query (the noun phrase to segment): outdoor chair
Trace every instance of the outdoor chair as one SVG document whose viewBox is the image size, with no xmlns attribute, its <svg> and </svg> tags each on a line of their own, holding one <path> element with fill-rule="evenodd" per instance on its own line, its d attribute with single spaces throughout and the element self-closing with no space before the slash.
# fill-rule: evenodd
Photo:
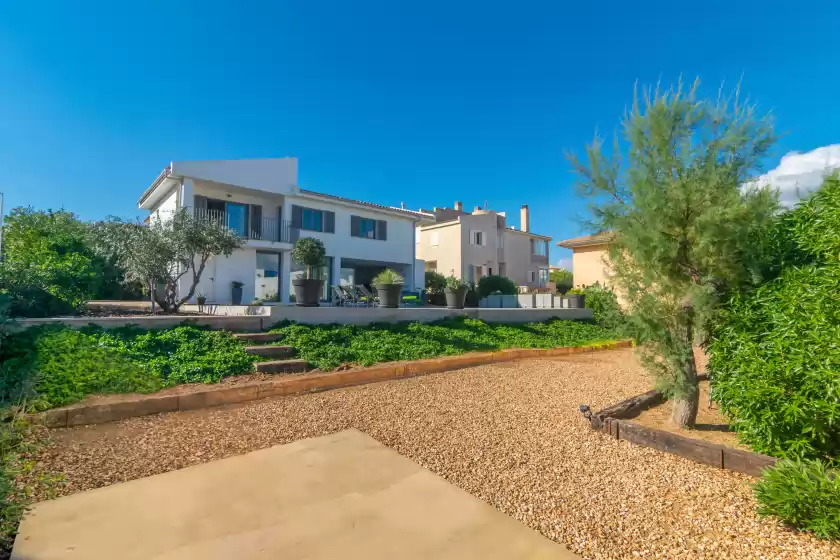
<svg viewBox="0 0 840 560">
<path fill-rule="evenodd" d="M 363 300 L 367 305 L 372 306 L 377 306 L 379 302 L 378 297 L 374 296 L 366 286 L 362 284 L 355 286 L 356 290 L 361 294 Z"/>
<path fill-rule="evenodd" d="M 330 287 L 335 298 L 335 306 L 343 306 L 352 305 L 354 301 L 350 294 L 349 294 L 340 286 L 336 286 L 334 285 Z"/>
<path fill-rule="evenodd" d="M 338 287 L 338 289 L 345 294 L 346 302 L 351 305 L 355 306 L 361 303 L 361 294 L 355 288 L 353 285 L 343 285 Z"/>
</svg>

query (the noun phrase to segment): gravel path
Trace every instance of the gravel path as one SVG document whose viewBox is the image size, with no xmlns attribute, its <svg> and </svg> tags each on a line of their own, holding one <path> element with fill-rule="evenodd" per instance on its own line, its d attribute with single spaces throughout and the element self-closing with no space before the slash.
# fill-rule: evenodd
<svg viewBox="0 0 840 560">
<path fill-rule="evenodd" d="M 587 558 L 766 558 L 817 559 L 840 558 L 840 545 L 823 542 L 755 517 L 749 477 L 704 466 L 678 457 L 616 441 L 592 431 L 577 410 L 582 401 L 596 409 L 647 389 L 648 382 L 629 350 L 554 359 L 542 359 L 491 365 L 403 380 L 225 408 L 134 419 L 115 424 L 56 431 L 56 440 L 44 457 L 45 466 L 67 473 L 69 493 L 172 470 L 186 466 L 354 426 L 469 492 Z"/>
</svg>

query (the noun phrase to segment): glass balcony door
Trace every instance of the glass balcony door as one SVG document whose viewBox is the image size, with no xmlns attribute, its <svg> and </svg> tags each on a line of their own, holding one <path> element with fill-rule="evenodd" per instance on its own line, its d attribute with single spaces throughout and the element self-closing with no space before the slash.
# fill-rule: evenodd
<svg viewBox="0 0 840 560">
<path fill-rule="evenodd" d="M 226 210 L 227 226 L 239 235 L 245 237 L 248 235 L 248 206 L 244 204 L 226 202 Z"/>
</svg>

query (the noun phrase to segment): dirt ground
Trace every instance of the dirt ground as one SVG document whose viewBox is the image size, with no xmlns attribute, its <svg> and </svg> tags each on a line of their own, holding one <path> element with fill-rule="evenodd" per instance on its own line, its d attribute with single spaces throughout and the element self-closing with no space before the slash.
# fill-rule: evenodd
<svg viewBox="0 0 840 560">
<path fill-rule="evenodd" d="M 775 520 L 757 517 L 748 476 L 703 465 L 677 456 L 615 440 L 592 430 L 577 408 L 583 403 L 595 410 L 649 389 L 649 382 L 629 349 L 552 359 L 524 360 L 306 395 L 266 400 L 227 407 L 137 418 L 111 424 L 54 431 L 54 441 L 41 458 L 42 467 L 66 473 L 64 494 L 95 488 L 292 441 L 355 427 L 587 559 L 638 558 L 821 559 L 840 558 L 840 546 L 780 526 Z"/>
</svg>

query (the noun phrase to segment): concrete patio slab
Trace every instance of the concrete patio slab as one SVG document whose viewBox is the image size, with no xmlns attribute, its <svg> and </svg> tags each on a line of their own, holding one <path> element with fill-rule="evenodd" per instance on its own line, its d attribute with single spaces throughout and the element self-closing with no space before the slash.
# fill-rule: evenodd
<svg viewBox="0 0 840 560">
<path fill-rule="evenodd" d="M 21 525 L 12 556 L 16 560 L 84 559 L 89 560 L 138 559 L 254 559 L 258 558 L 309 559 L 506 559 L 573 559 L 579 557 L 355 429 L 306 440 L 39 503 Z"/>
</svg>

